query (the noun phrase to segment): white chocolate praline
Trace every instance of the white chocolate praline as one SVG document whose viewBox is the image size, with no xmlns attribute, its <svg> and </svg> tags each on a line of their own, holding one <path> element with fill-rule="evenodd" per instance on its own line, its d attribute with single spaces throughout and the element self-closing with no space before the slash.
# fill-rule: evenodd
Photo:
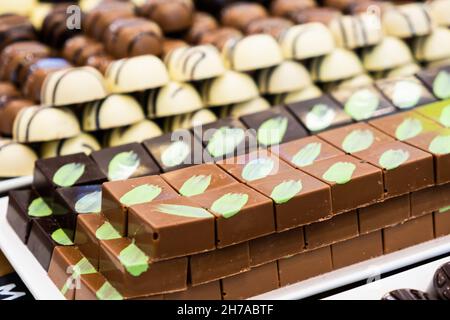
<svg viewBox="0 0 450 320">
<path fill-rule="evenodd" d="M 223 106 L 220 113 L 222 118 L 227 117 L 238 118 L 242 116 L 270 109 L 271 106 L 267 100 L 261 97 L 258 97 L 253 99 L 239 103 L 233 104 L 227 106 Z"/>
<path fill-rule="evenodd" d="M 101 99 L 107 96 L 107 88 L 103 77 L 101 73 L 92 67 L 76 67 L 67 69 L 60 70 L 50 73 L 44 81 L 41 90 L 41 104 L 47 106 L 61 106 L 82 103 Z"/>
<path fill-rule="evenodd" d="M 414 75 L 421 70 L 421 67 L 417 64 L 413 62 L 412 62 L 396 68 L 389 70 L 386 76 L 384 77 L 390 78 L 412 76 Z"/>
<path fill-rule="evenodd" d="M 143 120 L 139 122 L 130 126 L 119 128 L 112 129 L 107 138 L 106 145 L 112 147 L 135 142 L 141 142 L 144 140 L 156 137 L 162 135 L 162 131 L 158 125 L 154 122 L 150 120 Z"/>
<path fill-rule="evenodd" d="M 36 29 L 40 30 L 42 26 L 42 24 L 48 13 L 52 10 L 53 6 L 52 4 L 48 3 L 40 3 L 35 6 L 30 14 L 29 18 L 31 22 Z"/>
<path fill-rule="evenodd" d="M 165 65 L 158 57 L 151 55 L 140 55 L 142 56 L 131 57 L 113 61 L 108 67 L 105 73 L 105 78 L 109 91 L 113 93 L 127 93 L 160 87 L 168 83 L 169 79 L 168 73 Z"/>
<path fill-rule="evenodd" d="M 90 134 L 86 133 L 82 133 L 75 137 L 67 139 L 56 141 L 46 142 L 41 145 L 41 158 L 47 158 L 67 155 L 79 153 L 84 153 L 88 155 L 95 151 L 99 150 L 101 147 L 99 143 L 95 137 Z"/>
<path fill-rule="evenodd" d="M 1 1 L 0 2 L 0 14 L 4 14 L 13 13 L 27 16 L 31 14 L 33 12 L 34 8 L 37 4 L 37 0 L 3 0 Z"/>
<path fill-rule="evenodd" d="M 407 38 L 426 35 L 432 32 L 435 25 L 426 5 L 421 3 L 413 3 L 409 4 L 406 4 L 393 7 L 385 12 L 382 17 L 382 26 L 386 35 L 402 38 Z"/>
<path fill-rule="evenodd" d="M 450 58 L 446 58 L 448 59 L 436 60 L 438 61 L 433 61 L 427 64 L 427 68 L 438 68 L 443 67 L 450 66 Z"/>
<path fill-rule="evenodd" d="M 367 74 L 362 74 L 354 77 L 336 82 L 332 82 L 324 84 L 324 90 L 327 91 L 331 91 L 344 88 L 357 88 L 370 85 L 374 82 L 373 78 Z"/>
<path fill-rule="evenodd" d="M 83 111 L 82 120 L 83 131 L 93 131 L 126 126 L 136 123 L 144 119 L 145 117 L 143 109 L 136 99 L 129 95 L 117 94 L 112 94 L 104 99 L 86 104 Z"/>
<path fill-rule="evenodd" d="M 282 94 L 274 96 L 273 100 L 274 104 L 275 105 L 287 103 L 291 103 L 303 101 L 320 97 L 322 95 L 322 91 L 317 86 L 313 85 L 310 86 L 304 89 L 292 92 L 286 94 Z"/>
<path fill-rule="evenodd" d="M 165 57 L 164 62 L 166 63 L 171 79 L 177 81 L 192 81 L 203 80 L 219 76 L 225 72 L 224 64 L 219 52 L 213 45 L 200 45 L 198 46 L 177 48 L 173 50 Z"/>
<path fill-rule="evenodd" d="M 30 106 L 22 109 L 15 118 L 13 126 L 13 138 L 15 141 L 27 143 L 34 142 L 41 142 L 64 139 L 76 136 L 80 133 L 80 128 L 78 120 L 74 113 L 69 108 L 58 108 L 35 106 Z"/>
<path fill-rule="evenodd" d="M 313 59 L 311 66 L 311 73 L 313 81 L 324 82 L 338 81 L 344 79 L 345 79 L 359 75 L 364 72 L 361 62 L 356 54 L 352 51 L 340 48 L 336 48 L 333 52 L 325 56 Z"/>
<path fill-rule="evenodd" d="M 331 53 L 335 47 L 333 36 L 328 28 L 321 23 L 315 22 L 290 27 L 278 40 L 282 50 L 283 54 L 286 59 L 293 59 L 302 60 L 325 55 Z"/>
<path fill-rule="evenodd" d="M 251 71 L 270 67 L 281 63 L 283 59 L 281 49 L 276 40 L 272 36 L 265 34 L 256 34 L 237 39 L 233 39 L 227 42 L 222 50 L 222 56 L 228 68 L 238 71 Z"/>
<path fill-rule="evenodd" d="M 214 113 L 207 109 L 202 109 L 195 112 L 188 114 L 175 116 L 171 118 L 165 119 L 165 131 L 168 132 L 174 131 L 180 129 L 188 129 L 192 128 L 196 126 L 207 124 L 218 120 L 217 116 Z"/>
<path fill-rule="evenodd" d="M 91 11 L 93 9 L 97 6 L 102 2 L 105 0 L 80 0 L 79 3 L 79 5 L 82 11 L 85 12 Z"/>
<path fill-rule="evenodd" d="M 157 89 L 151 90 L 148 95 L 147 104 L 147 113 L 150 118 L 157 118 L 192 112 L 197 110 L 203 107 L 203 102 L 197 90 L 189 83 L 171 81 L 166 85 Z"/>
<path fill-rule="evenodd" d="M 0 138 L 0 178 L 8 178 L 15 177 L 32 175 L 34 168 L 34 163 L 38 158 L 35 152 L 31 148 L 27 146 L 13 141 L 9 139 Z"/>
<path fill-rule="evenodd" d="M 450 30 L 446 28 L 440 27 L 436 27 L 430 35 L 414 39 L 413 47 L 414 55 L 417 60 L 427 62 L 445 59 L 450 57 Z M 450 15 L 450 11 L 448 14 Z"/>
<path fill-rule="evenodd" d="M 362 56 L 364 67 L 369 71 L 375 72 L 394 68 L 413 62 L 412 54 L 409 48 L 404 41 L 394 37 L 385 37 L 382 42 L 375 46 L 374 47 L 365 49 Z"/>
<path fill-rule="evenodd" d="M 433 20 L 439 25 L 446 27 L 450 27 L 450 0 L 434 0 L 428 2 L 428 7 Z"/>
<path fill-rule="evenodd" d="M 204 104 L 208 106 L 219 106 L 247 101 L 251 99 L 255 98 L 259 95 L 257 87 L 253 79 L 247 74 L 229 70 L 227 70 L 224 74 L 216 78 L 204 82 L 202 88 L 202 93 Z"/>
<path fill-rule="evenodd" d="M 374 45 L 380 42 L 383 36 L 381 25 L 381 23 L 376 15 L 363 13 L 353 16 L 348 15 L 335 18 L 328 25 L 334 37 L 337 46 L 349 49 L 354 49 Z"/>
<path fill-rule="evenodd" d="M 302 64 L 291 60 L 286 60 L 277 66 L 262 70 L 258 75 L 258 83 L 260 94 L 276 94 L 294 91 L 302 89 L 311 85 L 312 81 L 308 71 Z"/>
</svg>

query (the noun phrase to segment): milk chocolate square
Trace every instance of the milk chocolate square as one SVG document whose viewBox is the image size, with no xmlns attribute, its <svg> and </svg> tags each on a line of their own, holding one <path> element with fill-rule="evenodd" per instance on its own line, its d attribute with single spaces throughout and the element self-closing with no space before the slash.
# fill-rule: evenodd
<svg viewBox="0 0 450 320">
<path fill-rule="evenodd" d="M 448 206 L 440 209 L 436 212 L 433 214 L 435 230 L 435 237 L 440 237 L 448 235 L 450 235 L 450 206 Z"/>
<path fill-rule="evenodd" d="M 202 285 L 196 286 L 189 286 L 187 290 L 164 295 L 164 300 L 222 300 L 222 295 L 221 290 L 220 281 L 214 281 Z"/>
</svg>

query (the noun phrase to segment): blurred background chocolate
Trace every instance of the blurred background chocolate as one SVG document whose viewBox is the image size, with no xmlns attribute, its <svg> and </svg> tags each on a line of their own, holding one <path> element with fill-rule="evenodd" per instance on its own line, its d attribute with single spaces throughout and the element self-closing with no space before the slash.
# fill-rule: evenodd
<svg viewBox="0 0 450 320">
<path fill-rule="evenodd" d="M 0 51 L 10 44 L 16 42 L 20 41 L 35 40 L 37 36 L 36 31 L 30 21 L 25 17 L 14 14 L 2 14 L 0 17 Z"/>
</svg>

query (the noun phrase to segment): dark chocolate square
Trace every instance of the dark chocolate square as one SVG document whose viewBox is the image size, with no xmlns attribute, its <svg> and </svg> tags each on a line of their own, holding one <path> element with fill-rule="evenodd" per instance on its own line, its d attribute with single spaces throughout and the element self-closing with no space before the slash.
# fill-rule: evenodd
<svg viewBox="0 0 450 320">
<path fill-rule="evenodd" d="M 444 100 L 450 98 L 450 66 L 445 66 L 440 68 L 426 69 L 419 71 L 416 75 L 428 88 L 434 94 L 436 98 Z"/>
</svg>

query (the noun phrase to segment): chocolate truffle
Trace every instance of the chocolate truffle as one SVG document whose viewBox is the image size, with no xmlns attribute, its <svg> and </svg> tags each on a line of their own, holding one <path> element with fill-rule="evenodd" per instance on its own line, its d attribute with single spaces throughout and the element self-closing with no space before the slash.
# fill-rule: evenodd
<svg viewBox="0 0 450 320">
<path fill-rule="evenodd" d="M 289 141 L 307 136 L 307 132 L 283 106 L 277 106 L 270 109 L 271 110 L 264 111 L 241 117 L 240 120 L 248 127 L 257 131 L 257 135 L 258 143 L 264 146 L 269 146 L 287 142 Z"/>
<path fill-rule="evenodd" d="M 22 16 L 12 13 L 8 13 L 0 15 L 0 36 L 2 40 L 0 47 L 0 52 L 7 46 L 12 43 L 20 41 L 31 41 L 36 39 L 36 32 L 33 26 L 27 17 Z M 16 8 L 17 3 L 13 4 Z"/>
<path fill-rule="evenodd" d="M 150 120 L 143 120 L 130 126 L 116 128 L 109 132 L 106 137 L 105 142 L 106 145 L 112 147 L 137 142 L 141 142 L 144 140 L 153 138 L 162 135 L 162 131 L 160 127 L 154 122 Z"/>
<path fill-rule="evenodd" d="M 218 119 L 215 113 L 207 109 L 200 109 L 196 111 L 191 113 L 177 115 L 172 117 L 164 118 L 164 131 L 169 132 L 182 129 L 190 129 L 194 127 L 199 126 L 205 125 L 217 121 Z"/>
<path fill-rule="evenodd" d="M 231 176 L 214 164 L 202 164 L 173 171 L 160 175 L 167 182 L 183 196 L 189 197 L 203 193 L 210 190 L 237 183 L 237 181 Z"/>
<path fill-rule="evenodd" d="M 194 13 L 192 24 L 188 30 L 185 36 L 186 41 L 192 44 L 198 44 L 198 43 L 203 35 L 219 28 L 218 24 L 215 18 L 207 13 L 198 11 Z"/>
<path fill-rule="evenodd" d="M 364 67 L 369 71 L 377 71 L 391 69 L 413 62 L 413 58 L 410 50 L 406 43 L 399 39 L 398 38 L 386 36 L 380 43 L 370 48 L 363 49 L 362 59 Z"/>
<path fill-rule="evenodd" d="M 94 131 L 115 128 L 133 124 L 145 119 L 145 116 L 142 107 L 134 97 L 127 95 L 117 94 L 113 94 L 103 99 L 88 103 L 84 107 L 82 116 L 83 130 L 86 131 Z"/>
<path fill-rule="evenodd" d="M 12 177 L 25 176 L 29 176 L 33 174 L 34 163 L 38 158 L 35 152 L 29 146 L 17 143 L 10 139 L 0 138 L 0 163 L 2 163 L 2 166 L 0 166 L 0 177 L 5 178 Z"/>
<path fill-rule="evenodd" d="M 426 5 L 422 3 L 412 3 L 408 4 L 400 5 L 386 11 L 383 15 L 382 20 L 383 28 L 387 35 L 402 38 L 407 38 L 426 35 L 431 32 L 435 24 L 431 17 L 428 9 Z"/>
<path fill-rule="evenodd" d="M 216 219 L 216 241 L 217 248 L 221 248 L 239 243 L 275 232 L 275 226 L 272 201 L 268 198 L 241 183 L 236 185 L 230 185 L 220 188 L 211 190 L 199 195 L 189 198 L 195 203 L 206 209 L 214 215 Z M 254 223 L 255 219 L 259 220 L 257 224 Z"/>
<path fill-rule="evenodd" d="M 225 26 L 235 28 L 240 30 L 245 31 L 249 24 L 257 20 L 265 18 L 269 15 L 266 10 L 261 4 L 248 2 L 237 2 L 229 5 L 224 8 L 221 12 L 221 23 Z"/>
<path fill-rule="evenodd" d="M 382 116 L 395 112 L 396 108 L 373 86 L 367 86 L 354 89 L 350 89 L 342 88 L 331 93 L 333 97 L 344 106 L 345 112 L 355 120 L 359 121 Z"/>
<path fill-rule="evenodd" d="M 433 30 L 431 34 L 427 36 L 421 37 L 415 40 L 413 44 L 413 48 L 414 54 L 416 59 L 420 61 L 434 61 L 449 58 L 450 56 L 450 47 L 448 44 L 450 41 L 450 30 L 442 27 L 438 27 Z"/>
<path fill-rule="evenodd" d="M 346 153 L 351 154 L 361 151 L 363 151 L 395 140 L 381 131 L 365 123 L 362 122 L 351 125 L 345 126 L 341 128 L 330 130 L 319 134 L 318 137 L 333 145 Z"/>
<path fill-rule="evenodd" d="M 316 6 L 315 0 L 274 0 L 271 4 L 271 14 L 275 16 L 280 16 L 289 18 L 292 13 L 304 10 Z"/>
<path fill-rule="evenodd" d="M 100 271 L 111 284 L 124 296 L 144 296 L 179 291 L 187 289 L 187 259 L 186 257 L 157 262 L 151 262 L 148 256 L 137 246 L 130 240 L 125 238 L 101 241 L 100 260 Z"/>
<path fill-rule="evenodd" d="M 318 58 L 313 59 L 311 66 L 311 73 L 313 81 L 325 82 L 336 81 L 352 77 L 363 73 L 363 67 L 357 55 L 353 52 L 345 49 L 338 48 L 326 55 Z"/>
<path fill-rule="evenodd" d="M 49 158 L 68 155 L 82 152 L 88 155 L 95 151 L 99 150 L 101 147 L 96 138 L 88 133 L 82 133 L 77 136 L 71 138 L 55 141 L 46 142 L 41 145 L 41 158 Z"/>
<path fill-rule="evenodd" d="M 85 65 L 90 57 L 95 56 L 105 55 L 106 51 L 104 45 L 96 40 L 84 35 L 78 35 L 66 41 L 64 45 L 62 54 L 65 59 L 78 66 Z"/>
<path fill-rule="evenodd" d="M 293 26 L 286 31 L 278 40 L 285 58 L 290 59 L 302 60 L 325 55 L 331 53 L 335 47 L 333 36 L 329 29 L 324 24 L 312 22 L 306 24 Z M 350 62 L 349 66 L 355 63 Z"/>
<path fill-rule="evenodd" d="M 130 206 L 146 203 L 155 200 L 163 200 L 179 196 L 163 179 L 158 176 L 143 177 L 120 181 L 107 182 L 103 184 L 102 191 L 102 206 L 101 211 L 109 221 L 113 227 L 117 229 L 120 234 L 127 235 L 128 211 Z"/>
<path fill-rule="evenodd" d="M 327 95 L 322 95 L 321 97 L 290 104 L 287 107 L 309 132 L 314 133 L 352 123 L 351 117 L 332 99 Z"/>
<path fill-rule="evenodd" d="M 336 214 L 372 204 L 381 201 L 384 193 L 383 184 L 383 175 L 381 169 L 348 155 L 344 155 L 320 161 L 311 166 L 304 167 L 302 170 L 311 175 L 326 182 L 331 186 L 332 200 L 332 212 Z M 359 190 L 355 194 L 354 190 Z"/>
<path fill-rule="evenodd" d="M 429 88 L 438 99 L 444 100 L 450 98 L 450 66 L 445 66 L 445 67 L 433 69 L 426 69 L 418 72 L 417 75 L 420 80 Z"/>
<path fill-rule="evenodd" d="M 166 172 L 193 165 L 203 163 L 203 150 L 201 142 L 196 138 L 187 130 L 180 130 L 157 137 L 143 141 L 144 146 L 158 164 L 162 171 L 162 172 Z"/>
<path fill-rule="evenodd" d="M 177 197 L 169 199 L 161 200 L 132 206 L 129 210 L 128 219 L 128 237 L 132 239 L 150 258 L 153 261 L 165 260 L 208 251 L 215 249 L 215 216 L 188 199 L 181 197 Z M 180 247 L 180 243 L 185 244 Z"/>
<path fill-rule="evenodd" d="M 3 135 L 9 136 L 13 135 L 13 129 L 14 121 L 17 117 L 17 116 L 22 110 L 26 108 L 34 105 L 34 102 L 30 100 L 12 96 L 0 96 L 0 100 L 2 100 L 0 103 L 0 133 L 5 134 Z"/>
<path fill-rule="evenodd" d="M 342 155 L 345 154 L 335 147 L 316 136 L 312 136 L 285 143 L 270 149 L 270 151 L 292 166 L 300 169 L 307 166 L 312 165 L 319 161 Z"/>
<path fill-rule="evenodd" d="M 188 29 L 192 23 L 194 12 L 194 6 L 192 0 L 146 0 L 142 5 L 138 7 L 137 12 L 140 15 L 156 22 L 160 26 L 164 33 L 170 33 L 179 32 Z"/>
<path fill-rule="evenodd" d="M 269 17 L 265 18 L 262 18 L 251 22 L 246 26 L 245 33 L 250 35 L 251 34 L 258 34 L 262 33 L 270 35 L 277 39 L 281 37 L 289 28 L 293 26 L 293 23 L 289 20 L 283 18 L 275 17 Z"/>
</svg>

